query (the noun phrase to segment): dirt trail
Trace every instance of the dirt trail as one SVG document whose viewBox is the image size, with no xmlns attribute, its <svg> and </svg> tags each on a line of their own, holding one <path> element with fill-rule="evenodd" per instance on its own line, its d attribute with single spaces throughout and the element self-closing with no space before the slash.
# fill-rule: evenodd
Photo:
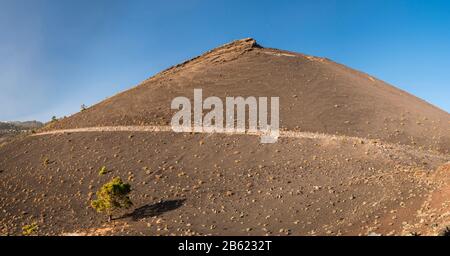
<svg viewBox="0 0 450 256">
<path fill-rule="evenodd" d="M 37 133 L 32 136 L 55 135 L 53 134 L 73 133 L 96 132 L 173 132 L 172 127 L 170 126 L 105 126 L 101 127 L 90 127 L 70 129 L 55 130 Z M 350 140 L 354 140 L 366 142 L 373 142 L 378 140 L 376 140 L 356 137 L 333 135 L 318 133 L 307 132 L 287 131 L 280 131 L 279 137 L 292 138 L 320 139 L 344 140 L 348 141 Z M 261 132 L 235 131 L 232 132 L 225 131 L 221 132 L 213 132 L 216 133 L 234 135 L 242 135 L 261 136 L 264 134 Z M 200 133 L 206 133 L 205 131 Z"/>
<path fill-rule="evenodd" d="M 430 153 L 439 155 L 443 154 L 439 152 L 422 149 L 407 145 L 393 144 L 375 139 L 371 139 L 341 135 L 334 135 L 319 133 L 291 131 L 280 131 L 279 138 L 294 138 L 327 140 L 340 141 L 348 141 L 360 144 L 370 144 L 383 149 L 386 148 L 393 148 L 407 150 L 411 152 L 422 153 Z M 173 131 L 171 126 L 105 126 L 101 127 L 91 127 L 68 129 L 55 130 L 38 133 L 31 135 L 33 136 L 56 135 L 56 134 L 73 133 L 100 132 L 173 132 Z M 232 132 L 224 131 L 222 132 L 214 132 L 219 134 L 236 135 L 263 136 L 263 132 L 236 131 Z M 206 131 L 201 133 L 207 133 Z M 214 134 L 213 132 L 208 134 Z"/>
</svg>

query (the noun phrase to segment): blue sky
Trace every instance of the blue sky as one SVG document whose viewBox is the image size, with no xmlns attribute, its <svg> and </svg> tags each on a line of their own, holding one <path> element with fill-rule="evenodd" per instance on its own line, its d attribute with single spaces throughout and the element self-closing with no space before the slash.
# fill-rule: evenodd
<svg viewBox="0 0 450 256">
<path fill-rule="evenodd" d="M 443 109 L 450 113 L 450 1 L 378 0 L 293 1 L 175 0 L 161 1 L 141 0 L 0 0 L 0 120 L 24 120 L 35 119 L 47 122 L 53 115 L 64 116 L 79 111 L 81 104 L 91 105 L 135 85 L 161 70 L 229 41 L 246 37 L 254 37 L 261 45 L 325 57 L 363 71 L 414 94 Z"/>
</svg>

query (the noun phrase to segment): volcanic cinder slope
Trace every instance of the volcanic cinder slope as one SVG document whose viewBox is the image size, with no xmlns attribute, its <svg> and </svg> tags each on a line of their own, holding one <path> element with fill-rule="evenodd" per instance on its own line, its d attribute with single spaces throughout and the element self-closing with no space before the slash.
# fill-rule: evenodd
<svg viewBox="0 0 450 256">
<path fill-rule="evenodd" d="M 434 235 L 449 226 L 450 118 L 449 114 L 409 94 L 372 77 L 326 59 L 261 47 L 252 39 L 243 39 L 227 44 L 160 73 L 136 87 L 112 97 L 68 118 L 54 122 L 42 129 L 42 133 L 12 142 L 0 148 L 0 234 L 19 234 L 22 225 L 38 222 L 40 234 L 131 234 L 266 235 L 321 235 L 413 234 Z M 146 127 L 166 127 L 174 114 L 169 105 L 175 96 L 193 98 L 193 88 L 202 88 L 204 97 L 251 96 L 280 97 L 280 124 L 285 134 L 276 144 L 260 144 L 258 137 L 247 135 L 174 133 L 163 129 L 146 131 Z M 104 223 L 104 217 L 97 214 L 89 206 L 96 190 L 113 176 L 120 176 L 132 183 L 134 208 L 119 215 L 114 225 Z M 107 175 L 97 176 L 102 165 L 111 170 Z"/>
</svg>

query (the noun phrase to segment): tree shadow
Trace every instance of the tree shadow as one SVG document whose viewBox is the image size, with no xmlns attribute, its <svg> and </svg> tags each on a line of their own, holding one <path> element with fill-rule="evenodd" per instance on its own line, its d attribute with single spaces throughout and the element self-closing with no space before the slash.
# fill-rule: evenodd
<svg viewBox="0 0 450 256">
<path fill-rule="evenodd" d="M 450 226 L 445 228 L 439 233 L 439 236 L 450 236 Z"/>
<path fill-rule="evenodd" d="M 140 207 L 136 209 L 131 213 L 125 215 L 120 218 L 120 219 L 124 218 L 128 218 L 130 217 L 133 221 L 137 221 L 145 218 L 158 216 L 166 212 L 174 210 L 182 206 L 186 199 L 179 199 L 175 200 L 171 200 L 158 202 L 159 203 L 145 205 Z"/>
</svg>

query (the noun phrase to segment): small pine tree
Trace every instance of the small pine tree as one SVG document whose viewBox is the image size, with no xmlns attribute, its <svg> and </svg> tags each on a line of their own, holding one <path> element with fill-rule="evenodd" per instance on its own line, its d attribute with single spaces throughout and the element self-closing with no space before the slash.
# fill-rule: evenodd
<svg viewBox="0 0 450 256">
<path fill-rule="evenodd" d="M 56 116 L 52 116 L 51 121 L 51 122 L 55 122 L 58 121 L 57 117 Z"/>
<path fill-rule="evenodd" d="M 92 200 L 91 205 L 97 212 L 104 213 L 108 216 L 108 222 L 112 221 L 112 215 L 114 211 L 123 208 L 128 209 L 132 204 L 132 203 L 128 195 L 131 191 L 131 185 L 122 182 L 121 178 L 115 177 L 109 182 L 103 185 L 97 193 L 97 200 Z"/>
<path fill-rule="evenodd" d="M 87 108 L 88 107 L 84 104 L 82 104 L 81 107 L 81 111 L 85 111 Z"/>
</svg>

